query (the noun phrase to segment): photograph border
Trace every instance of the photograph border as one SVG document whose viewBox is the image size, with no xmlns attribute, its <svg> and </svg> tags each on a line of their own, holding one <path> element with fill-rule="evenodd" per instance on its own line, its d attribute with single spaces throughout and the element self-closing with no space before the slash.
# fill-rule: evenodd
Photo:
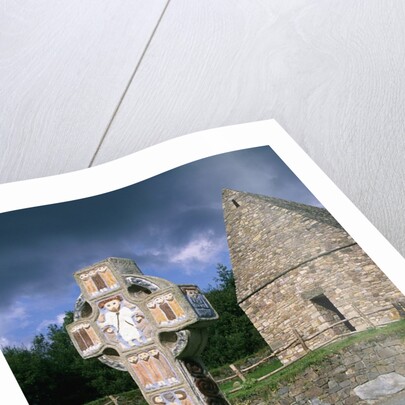
<svg viewBox="0 0 405 405">
<path fill-rule="evenodd" d="M 389 242 L 274 119 L 206 130 L 175 138 L 119 159 L 94 167 L 69 173 L 12 183 L 0 184 L 0 213 L 76 200 L 94 196 L 117 190 L 129 186 L 167 171 L 197 160 L 224 153 L 262 146 L 269 146 L 351 236 L 405 296 L 405 260 Z M 28 404 L 2 353 L 0 351 L 0 379 L 5 390 L 3 394 L 6 398 L 13 398 L 15 405 Z"/>
</svg>

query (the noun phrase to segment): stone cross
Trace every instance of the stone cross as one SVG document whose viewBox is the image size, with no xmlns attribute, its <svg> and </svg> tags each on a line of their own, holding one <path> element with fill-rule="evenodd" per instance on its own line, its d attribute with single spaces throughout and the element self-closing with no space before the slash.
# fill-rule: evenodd
<svg viewBox="0 0 405 405">
<path fill-rule="evenodd" d="M 205 404 L 216 405 L 229 404 L 205 368 L 199 356 L 207 342 L 207 326 L 217 319 L 218 315 L 198 288 L 193 285 L 177 285 L 163 279 L 144 275 L 131 259 L 109 258 L 77 272 L 74 276 L 82 292 L 76 303 L 73 323 L 67 326 L 67 330 L 76 349 L 84 359 L 95 357 L 107 365 L 122 371 L 128 371 L 139 387 L 148 404 L 193 405 Z"/>
</svg>

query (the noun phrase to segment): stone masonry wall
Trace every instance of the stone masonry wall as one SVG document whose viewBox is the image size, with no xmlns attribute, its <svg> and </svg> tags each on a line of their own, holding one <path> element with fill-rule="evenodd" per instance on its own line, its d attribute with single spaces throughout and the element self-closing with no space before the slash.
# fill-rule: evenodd
<svg viewBox="0 0 405 405">
<path fill-rule="evenodd" d="M 391 336 L 387 337 L 382 336 L 368 342 L 360 342 L 352 345 L 329 357 L 321 363 L 311 366 L 293 380 L 287 384 L 281 384 L 265 402 L 277 405 L 302 405 L 311 403 L 324 405 L 329 404 L 340 405 L 367 404 L 371 403 L 356 395 L 354 388 L 370 381 L 381 375 L 395 372 L 405 377 L 405 342 L 403 338 Z M 378 401 L 383 400 L 378 397 Z"/>
<path fill-rule="evenodd" d="M 229 191 L 224 193 L 224 215 L 228 237 L 228 243 L 237 286 L 237 296 L 239 301 L 244 299 L 261 285 L 272 280 L 286 271 L 306 261 L 325 253 L 354 243 L 354 241 L 328 213 L 325 209 L 274 199 L 267 197 Z M 235 206 L 232 200 L 239 204 L 239 208 Z"/>
<path fill-rule="evenodd" d="M 405 299 L 401 293 L 325 209 L 259 195 L 230 190 L 223 190 L 224 216 L 232 264 L 235 277 L 238 302 L 273 350 L 284 346 L 296 339 L 293 329 L 297 329 L 300 334 L 306 337 L 324 329 L 332 323 L 332 317 L 339 319 L 338 310 L 346 319 L 359 315 L 358 310 L 366 314 Z M 400 318 L 398 311 L 392 307 L 390 311 L 372 315 L 369 319 L 377 325 Z M 308 343 L 309 348 L 317 347 L 345 329 L 343 325 L 319 336 Z M 298 345 L 279 357 L 284 364 L 302 355 L 304 349 Z M 350 323 L 357 330 L 365 329 L 368 325 L 362 318 L 357 318 Z M 323 300 L 323 307 L 315 300 Z M 325 301 L 329 308 L 325 310 Z"/>
<path fill-rule="evenodd" d="M 361 249 L 358 245 L 349 247 L 318 258 L 290 272 L 259 291 L 241 304 L 242 308 L 273 350 L 283 346 L 296 339 L 291 328 L 296 328 L 305 338 L 330 325 L 310 299 L 314 295 L 324 294 L 347 319 L 358 315 L 352 304 L 365 314 L 389 306 L 393 302 L 403 299 L 401 292 L 384 276 L 378 268 Z M 399 319 L 399 312 L 393 306 L 390 311 L 378 313 L 368 317 L 373 323 L 379 324 Z M 282 362 L 286 363 L 300 356 L 304 351 L 301 345 L 290 348 L 284 355 L 279 356 Z M 336 335 L 332 329 L 307 343 L 309 348 L 313 348 Z M 363 330 L 369 326 L 361 317 L 349 322 L 358 330 Z"/>
</svg>

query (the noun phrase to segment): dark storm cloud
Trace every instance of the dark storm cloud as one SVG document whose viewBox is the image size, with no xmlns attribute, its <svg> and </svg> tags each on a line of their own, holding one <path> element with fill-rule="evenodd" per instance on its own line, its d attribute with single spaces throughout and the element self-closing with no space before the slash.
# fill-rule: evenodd
<svg viewBox="0 0 405 405">
<path fill-rule="evenodd" d="M 203 242 L 208 238 L 225 245 L 224 230 L 221 205 L 221 188 L 230 188 L 293 200 L 316 205 L 315 199 L 269 148 L 257 148 L 207 158 L 170 171 L 132 186 L 106 194 L 81 200 L 7 213 L 0 215 L 0 275 L 2 279 L 0 290 L 3 299 L 0 303 L 0 309 L 7 307 L 22 294 L 33 295 L 61 296 L 71 290 L 73 283 L 72 272 L 109 256 L 133 257 L 146 273 L 150 267 L 164 271 L 177 263 L 184 264 L 188 254 L 185 248 L 194 240 Z M 176 254 L 177 262 L 172 259 Z"/>
</svg>

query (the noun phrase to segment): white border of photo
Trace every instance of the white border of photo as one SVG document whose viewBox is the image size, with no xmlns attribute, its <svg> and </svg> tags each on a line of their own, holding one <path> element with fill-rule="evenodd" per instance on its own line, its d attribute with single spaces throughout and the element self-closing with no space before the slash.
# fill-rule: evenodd
<svg viewBox="0 0 405 405">
<path fill-rule="evenodd" d="M 271 147 L 320 202 L 336 219 L 405 296 L 405 260 L 384 237 L 330 179 L 322 171 L 275 120 L 262 121 L 207 130 L 172 139 L 128 156 L 96 167 L 60 175 L 0 185 L 0 213 L 27 208 L 86 198 L 112 191 L 134 184 L 169 170 L 202 158 L 233 151 L 267 145 Z M 8 399 L 8 404 L 28 404 L 3 356 L 0 352 L 0 379 L 2 383 L 2 396 Z"/>
</svg>

